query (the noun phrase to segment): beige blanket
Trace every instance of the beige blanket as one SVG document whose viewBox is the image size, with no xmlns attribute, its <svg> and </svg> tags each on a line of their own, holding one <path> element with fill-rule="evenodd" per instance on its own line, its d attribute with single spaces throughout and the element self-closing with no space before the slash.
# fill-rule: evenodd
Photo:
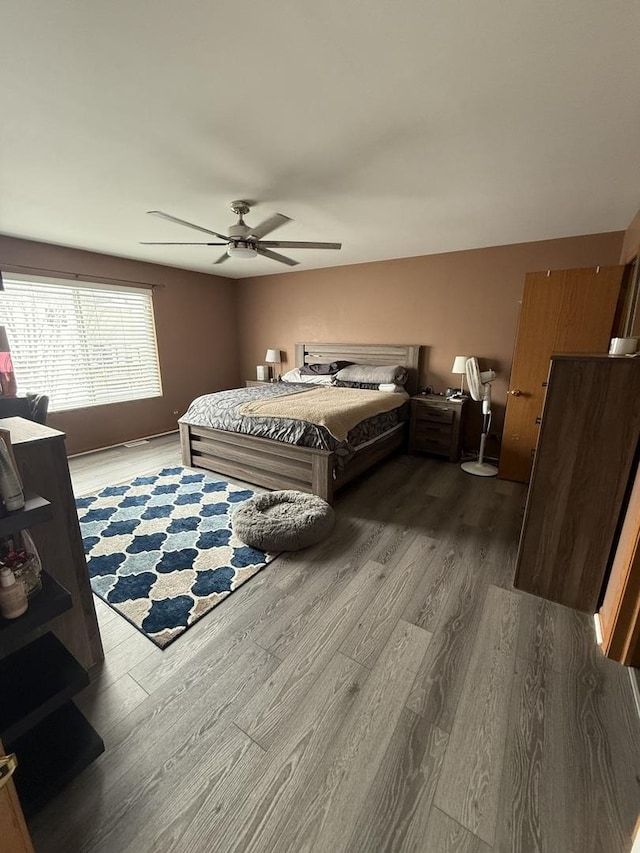
<svg viewBox="0 0 640 853">
<path fill-rule="evenodd" d="M 339 441 L 344 441 L 350 430 L 363 420 L 392 410 L 403 405 L 407 398 L 404 394 L 346 388 L 320 387 L 311 391 L 249 402 L 239 407 L 238 411 L 241 415 L 255 417 L 275 417 L 306 421 L 326 428 Z"/>
</svg>

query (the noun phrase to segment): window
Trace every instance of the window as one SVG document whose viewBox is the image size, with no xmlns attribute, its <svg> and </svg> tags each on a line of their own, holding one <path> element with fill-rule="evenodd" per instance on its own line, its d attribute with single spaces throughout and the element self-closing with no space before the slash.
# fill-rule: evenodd
<svg viewBox="0 0 640 853">
<path fill-rule="evenodd" d="M 97 405 L 160 396 L 162 392 L 157 352 L 151 291 L 143 289 L 4 274 L 5 293 L 0 293 L 0 323 L 7 328 L 18 387 L 22 392 L 38 392 L 49 395 L 51 411 L 60 411 Z"/>
</svg>

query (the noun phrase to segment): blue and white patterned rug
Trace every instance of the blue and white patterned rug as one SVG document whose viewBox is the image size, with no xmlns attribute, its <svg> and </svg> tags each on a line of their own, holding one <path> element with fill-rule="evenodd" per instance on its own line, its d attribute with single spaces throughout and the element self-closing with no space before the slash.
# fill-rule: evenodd
<svg viewBox="0 0 640 853">
<path fill-rule="evenodd" d="M 155 474 L 138 477 L 130 483 L 107 487 L 94 495 L 77 498 L 76 502 L 91 583 L 93 591 L 160 647 L 165 647 L 276 557 L 245 545 L 231 531 L 230 513 L 237 504 L 253 496 L 254 492 L 210 475 L 180 467 L 168 467 Z"/>
</svg>

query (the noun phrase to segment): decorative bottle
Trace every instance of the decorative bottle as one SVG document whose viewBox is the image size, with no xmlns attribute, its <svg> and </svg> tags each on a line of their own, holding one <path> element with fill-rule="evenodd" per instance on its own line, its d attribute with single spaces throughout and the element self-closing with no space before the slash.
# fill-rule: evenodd
<svg viewBox="0 0 640 853">
<path fill-rule="evenodd" d="M 12 571 L 9 568 L 5 567 L 0 570 L 0 615 L 7 619 L 17 618 L 27 610 L 28 604 L 27 594 L 25 590 L 24 583 L 16 581 Z"/>
<path fill-rule="evenodd" d="M 26 529 L 12 536 L 14 547 L 6 554 L 2 556 L 2 548 L 0 544 L 0 561 L 13 571 L 16 580 L 24 583 L 26 593 L 29 600 L 43 588 L 41 579 L 42 565 L 40 557 L 30 533 Z"/>
<path fill-rule="evenodd" d="M 23 508 L 25 503 L 23 491 L 8 450 L 4 440 L 0 437 L 0 495 L 8 511 L 14 511 Z"/>
<path fill-rule="evenodd" d="M 28 530 L 21 530 L 15 537 L 15 543 L 22 561 L 19 566 L 9 566 L 18 581 L 22 581 L 29 600 L 42 589 L 42 561 L 35 544 Z"/>
</svg>

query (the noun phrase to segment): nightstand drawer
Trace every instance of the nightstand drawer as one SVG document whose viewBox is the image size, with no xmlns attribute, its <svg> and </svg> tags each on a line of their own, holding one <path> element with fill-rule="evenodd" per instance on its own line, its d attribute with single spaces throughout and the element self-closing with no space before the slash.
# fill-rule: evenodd
<svg viewBox="0 0 640 853">
<path fill-rule="evenodd" d="M 416 445 L 425 442 L 437 442 L 442 444 L 448 448 L 451 444 L 451 429 L 450 425 L 446 425 L 432 424 L 424 422 L 416 422 L 413 433 L 414 443 Z"/>
<path fill-rule="evenodd" d="M 415 418 L 417 422 L 436 422 L 449 424 L 453 423 L 455 412 L 451 409 L 418 403 L 415 406 Z"/>
<path fill-rule="evenodd" d="M 422 434 L 429 434 L 447 436 L 451 436 L 451 424 L 437 422 L 416 420 L 414 423 L 414 432 L 419 435 Z"/>
<path fill-rule="evenodd" d="M 443 438 L 432 435 L 426 435 L 415 434 L 413 442 L 413 451 L 429 452 L 449 456 L 451 448 L 451 441 L 450 436 Z"/>
</svg>

